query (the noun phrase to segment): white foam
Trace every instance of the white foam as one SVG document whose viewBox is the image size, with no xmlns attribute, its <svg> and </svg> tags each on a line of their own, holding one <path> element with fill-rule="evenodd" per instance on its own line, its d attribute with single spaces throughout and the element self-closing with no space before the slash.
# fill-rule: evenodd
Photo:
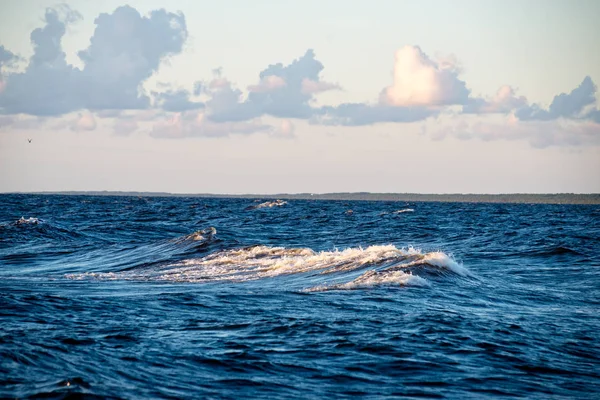
<svg viewBox="0 0 600 400">
<path fill-rule="evenodd" d="M 256 209 L 261 208 L 266 208 L 279 207 L 288 204 L 287 202 L 279 199 L 277 200 L 264 202 L 253 207 L 254 208 Z"/>
<path fill-rule="evenodd" d="M 176 241 L 203 241 L 212 239 L 213 236 L 216 235 L 217 230 L 213 227 L 209 227 L 209 228 L 199 231 L 197 231 L 193 233 L 177 239 L 174 240 Z"/>
<path fill-rule="evenodd" d="M 398 210 L 393 212 L 393 214 L 398 214 L 403 213 L 414 212 L 414 209 L 410 208 L 406 208 L 408 209 L 404 209 Z"/>
<path fill-rule="evenodd" d="M 42 222 L 40 219 L 32 217 L 26 219 L 23 217 L 22 217 L 14 223 L 18 224 L 16 225 L 25 224 L 38 224 Z"/>
<path fill-rule="evenodd" d="M 463 276 L 469 276 L 470 274 L 468 270 L 462 265 L 457 262 L 446 254 L 440 251 L 426 253 L 420 261 L 420 263 L 428 264 L 436 267 L 448 269 L 457 274 Z"/>
<path fill-rule="evenodd" d="M 392 245 L 378 245 L 365 248 L 349 248 L 342 250 L 324 251 L 316 252 L 308 248 L 293 248 L 258 246 L 217 252 L 202 258 L 184 260 L 176 263 L 155 267 L 112 273 L 69 274 L 66 278 L 75 279 L 113 279 L 186 282 L 246 281 L 307 273 L 317 277 L 337 273 L 342 275 L 348 272 L 376 266 L 384 269 L 377 271 L 367 271 L 351 282 L 331 286 L 340 289 L 349 289 L 388 284 L 405 285 L 422 285 L 427 284 L 426 280 L 405 270 L 410 267 L 428 265 L 449 270 L 461 275 L 467 275 L 468 271 L 443 252 L 423 253 L 416 248 L 399 249 Z"/>
<path fill-rule="evenodd" d="M 430 286 L 429 282 L 424 278 L 399 270 L 376 272 L 378 271 L 370 270 L 359 277 L 352 281 L 343 284 L 323 285 L 304 290 L 310 292 L 316 292 L 334 290 L 347 290 L 360 289 L 388 285 L 411 286 Z"/>
</svg>

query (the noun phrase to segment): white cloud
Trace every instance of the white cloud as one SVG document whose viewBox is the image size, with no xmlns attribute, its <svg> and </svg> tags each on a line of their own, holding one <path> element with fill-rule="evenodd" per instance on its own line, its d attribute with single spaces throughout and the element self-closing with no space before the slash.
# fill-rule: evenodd
<svg viewBox="0 0 600 400">
<path fill-rule="evenodd" d="M 286 81 L 282 77 L 274 75 L 270 75 L 262 78 L 258 84 L 254 85 L 248 86 L 248 90 L 252 92 L 261 93 L 269 92 L 286 86 Z"/>
<path fill-rule="evenodd" d="M 467 100 L 469 93 L 464 82 L 458 79 L 455 64 L 448 62 L 438 63 L 432 60 L 417 46 L 405 46 L 396 52 L 393 76 L 393 84 L 383 90 L 380 96 L 380 103 L 392 106 L 433 106 L 457 104 L 462 104 Z"/>
<path fill-rule="evenodd" d="M 514 89 L 508 85 L 503 85 L 498 90 L 494 97 L 488 99 L 480 98 L 470 98 L 463 108 L 463 112 L 468 113 L 484 114 L 485 113 L 508 113 L 514 110 L 527 106 L 527 99 L 523 96 L 517 96 Z"/>
<path fill-rule="evenodd" d="M 301 86 L 301 92 L 305 94 L 313 94 L 318 93 L 329 90 L 339 90 L 342 88 L 337 84 L 321 81 L 315 81 L 308 78 L 303 78 Z"/>
<path fill-rule="evenodd" d="M 73 131 L 88 131 L 95 130 L 97 125 L 93 114 L 89 112 L 82 112 L 84 113 L 79 113 L 77 119 L 73 121 L 70 126 Z"/>
<path fill-rule="evenodd" d="M 226 78 L 218 77 L 211 80 L 208 85 L 209 89 L 215 90 L 216 89 L 220 89 L 229 87 L 231 84 Z"/>
<path fill-rule="evenodd" d="M 295 137 L 294 135 L 295 127 L 293 123 L 288 119 L 284 119 L 276 128 L 275 127 L 271 133 L 271 135 L 274 137 L 286 139 L 290 139 Z"/>
</svg>

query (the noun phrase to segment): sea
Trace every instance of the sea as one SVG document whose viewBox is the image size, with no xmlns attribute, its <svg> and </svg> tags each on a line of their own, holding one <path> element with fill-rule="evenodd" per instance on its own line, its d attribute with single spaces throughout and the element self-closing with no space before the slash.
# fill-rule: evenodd
<svg viewBox="0 0 600 400">
<path fill-rule="evenodd" d="M 231 198 L 1 194 L 0 199 L 0 398 L 78 399 L 83 398 L 322 399 L 453 398 L 457 399 L 518 398 L 600 398 L 600 205 L 294 200 Z"/>
</svg>

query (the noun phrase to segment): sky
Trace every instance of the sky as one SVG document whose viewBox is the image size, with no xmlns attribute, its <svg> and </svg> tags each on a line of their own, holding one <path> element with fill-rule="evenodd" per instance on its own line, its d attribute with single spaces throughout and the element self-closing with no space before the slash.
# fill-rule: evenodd
<svg viewBox="0 0 600 400">
<path fill-rule="evenodd" d="M 180 193 L 317 193 L 342 192 L 451 193 L 600 193 L 600 54 L 598 50 L 600 2 L 593 0 L 566 1 L 548 0 L 311 1 L 183 1 L 68 1 L 23 0 L 2 3 L 0 18 L 0 192 L 84 190 L 153 191 Z"/>
</svg>

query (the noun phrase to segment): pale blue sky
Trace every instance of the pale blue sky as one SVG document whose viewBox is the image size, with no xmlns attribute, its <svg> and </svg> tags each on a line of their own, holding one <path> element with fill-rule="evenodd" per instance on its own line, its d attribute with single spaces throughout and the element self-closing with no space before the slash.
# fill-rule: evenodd
<svg viewBox="0 0 600 400">
<path fill-rule="evenodd" d="M 246 193 L 365 191 L 446 193 L 451 192 L 600 192 L 600 113 L 597 105 L 575 95 L 551 107 L 554 97 L 583 85 L 586 96 L 599 96 L 589 88 L 600 82 L 600 53 L 598 49 L 600 1 L 585 1 L 225 1 L 221 2 L 165 1 L 68 1 L 68 5 L 82 15 L 82 20 L 69 25 L 61 43 L 68 63 L 82 70 L 85 65 L 76 53 L 89 47 L 98 14 L 111 12 L 127 3 L 143 16 L 157 9 L 184 13 L 188 35 L 178 54 L 160 57 L 161 67 L 142 83 L 153 104 L 143 111 L 124 110 L 118 115 L 109 114 L 92 99 L 74 104 L 58 114 L 20 106 L 42 93 L 19 86 L 18 74 L 23 72 L 33 52 L 29 34 L 44 25 L 45 8 L 57 5 L 52 0 L 3 2 L 0 17 L 0 46 L 24 59 L 3 69 L 5 91 L 0 92 L 0 191 L 71 190 L 151 190 L 181 192 Z M 284 68 L 311 49 L 323 67 L 317 81 L 330 87 L 311 92 L 304 115 L 293 98 L 300 92 L 287 92 L 268 99 L 283 102 L 285 110 L 275 111 L 263 101 L 252 103 L 248 92 L 259 91 L 259 74 L 271 64 L 282 63 Z M 157 104 L 150 92 L 166 90 L 160 82 L 191 91 L 198 80 L 208 85 L 219 66 L 230 87 L 242 91 L 242 104 L 227 103 L 220 118 L 210 101 L 217 98 L 216 91 L 189 98 L 206 105 L 202 109 L 174 112 Z M 394 83 L 395 53 L 412 45 L 403 55 L 423 66 L 429 59 L 441 75 L 417 86 L 417 75 L 407 75 L 405 69 L 395 71 L 406 83 Z M 417 117 L 391 116 L 401 108 L 417 106 L 422 110 Z M 406 100 L 405 92 L 424 87 L 423 100 Z M 511 86 L 510 96 L 497 101 L 492 98 L 503 85 Z M 281 87 L 264 87 L 258 95 L 276 96 Z M 470 91 L 468 98 L 451 88 L 458 81 Z M 349 117 L 341 103 L 359 103 Z M 283 74 L 280 83 L 291 90 L 291 76 Z M 451 70 L 442 69 L 442 59 L 455 61 Z M 368 124 L 354 115 L 369 111 Z M 380 97 L 387 87 L 397 97 Z M 104 60 L 101 65 L 119 66 L 119 61 Z M 475 111 L 466 113 L 466 104 L 476 104 Z M 25 83 L 35 81 L 34 75 L 23 75 Z M 134 124 L 136 129 L 116 129 Z"/>
</svg>

